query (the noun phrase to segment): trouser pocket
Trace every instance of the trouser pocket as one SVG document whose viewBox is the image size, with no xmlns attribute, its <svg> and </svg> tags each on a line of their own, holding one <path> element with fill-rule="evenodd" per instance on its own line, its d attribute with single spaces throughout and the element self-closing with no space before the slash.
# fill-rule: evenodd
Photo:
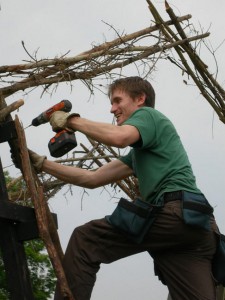
<svg viewBox="0 0 225 300">
<path fill-rule="evenodd" d="M 138 243 L 142 241 L 145 235 L 150 228 L 154 221 L 157 213 L 162 206 L 153 206 L 148 203 L 138 199 L 133 202 L 131 202 L 123 198 L 121 198 L 117 206 L 112 215 L 106 217 L 107 221 L 112 225 L 126 234 L 129 238 Z"/>
<path fill-rule="evenodd" d="M 197 194 L 184 191 L 183 190 L 182 201 L 182 209 L 184 222 L 188 225 L 190 225 L 198 227 L 206 230 L 210 230 L 210 217 L 211 219 L 213 213 L 213 209 L 203 194 Z"/>
</svg>

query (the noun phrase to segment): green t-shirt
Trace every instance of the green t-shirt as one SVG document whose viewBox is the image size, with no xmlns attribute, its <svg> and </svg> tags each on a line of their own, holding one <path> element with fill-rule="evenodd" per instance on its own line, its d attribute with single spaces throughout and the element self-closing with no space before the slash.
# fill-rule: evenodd
<svg viewBox="0 0 225 300">
<path fill-rule="evenodd" d="M 141 141 L 131 146 L 132 148 L 128 154 L 120 158 L 121 161 L 133 169 L 134 173 L 137 177 L 139 182 L 139 187 L 142 198 L 144 200 L 155 204 L 162 194 L 166 192 L 170 192 L 180 190 L 184 190 L 196 193 L 201 193 L 201 191 L 197 188 L 195 178 L 188 157 L 174 126 L 168 118 L 158 111 L 149 107 L 142 107 L 134 112 L 129 119 L 124 122 L 123 125 L 131 125 L 137 128 L 141 137 Z"/>
</svg>

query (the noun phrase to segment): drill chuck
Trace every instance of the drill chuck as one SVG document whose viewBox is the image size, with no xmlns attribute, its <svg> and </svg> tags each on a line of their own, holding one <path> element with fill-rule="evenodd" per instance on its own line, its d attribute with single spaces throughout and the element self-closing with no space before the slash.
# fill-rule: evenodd
<svg viewBox="0 0 225 300">
<path fill-rule="evenodd" d="M 56 104 L 32 120 L 31 124 L 35 127 L 45 123 L 49 122 L 50 119 L 53 113 L 57 111 L 63 111 L 67 112 L 71 111 L 72 107 L 72 105 L 70 101 L 68 100 L 62 100 L 62 101 Z"/>
</svg>

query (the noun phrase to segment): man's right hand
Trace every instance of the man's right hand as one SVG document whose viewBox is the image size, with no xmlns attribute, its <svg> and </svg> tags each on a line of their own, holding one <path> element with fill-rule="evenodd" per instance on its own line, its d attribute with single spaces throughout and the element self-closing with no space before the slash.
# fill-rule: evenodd
<svg viewBox="0 0 225 300">
<path fill-rule="evenodd" d="M 64 112 L 65 111 L 57 111 L 53 113 L 50 119 L 50 124 L 52 127 L 53 131 L 57 132 L 63 129 L 66 129 L 68 131 L 73 131 L 72 129 L 67 127 L 67 122 L 68 118 L 75 117 L 80 117 L 80 115 L 76 113 L 72 113 L 72 114 Z"/>
<path fill-rule="evenodd" d="M 49 122 L 52 127 L 53 131 L 57 132 L 58 131 L 66 128 L 67 120 L 67 119 L 69 115 L 70 114 L 62 111 L 57 111 L 52 114 L 52 115 Z"/>
</svg>

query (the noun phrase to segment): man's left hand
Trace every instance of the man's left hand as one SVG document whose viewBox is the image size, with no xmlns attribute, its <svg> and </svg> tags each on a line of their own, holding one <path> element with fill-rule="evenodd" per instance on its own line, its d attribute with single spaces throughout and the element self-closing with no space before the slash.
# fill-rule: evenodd
<svg viewBox="0 0 225 300">
<path fill-rule="evenodd" d="M 34 168 L 37 173 L 40 173 L 42 171 L 42 167 L 45 159 L 48 159 L 46 158 L 48 157 L 39 155 L 33 151 L 29 149 L 28 150 L 30 159 Z"/>
</svg>

